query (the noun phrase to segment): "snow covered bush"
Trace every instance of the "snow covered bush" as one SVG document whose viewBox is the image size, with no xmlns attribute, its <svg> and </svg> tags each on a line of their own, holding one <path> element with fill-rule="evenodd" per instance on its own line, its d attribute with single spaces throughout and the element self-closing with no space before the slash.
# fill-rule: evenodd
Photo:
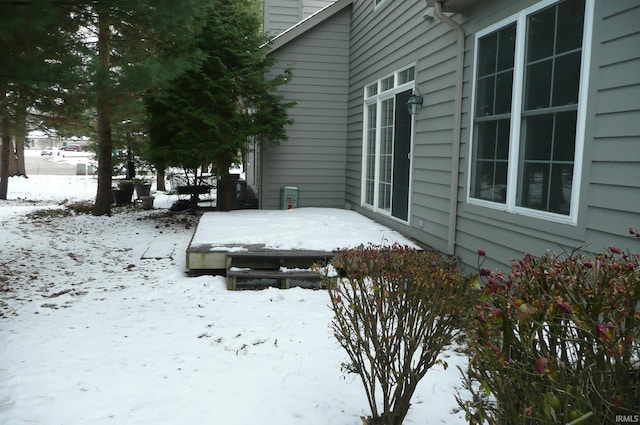
<svg viewBox="0 0 640 425">
<path fill-rule="evenodd" d="M 418 383 L 432 366 L 440 362 L 437 357 L 451 341 L 463 309 L 467 308 L 467 281 L 457 268 L 457 261 L 434 252 L 418 250 L 404 246 L 379 246 L 369 245 L 339 252 L 331 262 L 334 268 L 340 271 L 341 277 L 329 282 L 328 288 L 332 307 L 335 314 L 332 324 L 335 336 L 348 355 L 349 361 L 343 364 L 344 371 L 358 374 L 364 386 L 372 415 L 361 420 L 368 425 L 401 425 L 408 411 L 412 395 Z"/>
<path fill-rule="evenodd" d="M 507 424 L 614 424 L 621 418 L 635 417 L 640 408 L 640 270 L 638 254 L 628 254 L 613 245 L 608 251 L 595 256 L 576 253 L 560 255 L 549 253 L 539 258 L 529 255 L 514 263 L 509 273 L 494 272 L 480 266 L 480 273 L 472 282 L 482 287 L 483 292 L 475 313 L 475 321 L 468 331 L 470 359 L 463 385 L 472 393 L 471 399 L 458 396 L 459 403 L 466 411 L 470 423 Z M 481 260 L 485 252 L 479 251 Z"/>
</svg>

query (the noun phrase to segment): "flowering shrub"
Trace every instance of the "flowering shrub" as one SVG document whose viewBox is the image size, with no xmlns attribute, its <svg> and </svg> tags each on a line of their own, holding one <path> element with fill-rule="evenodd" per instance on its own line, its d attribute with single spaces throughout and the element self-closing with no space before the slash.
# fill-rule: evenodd
<svg viewBox="0 0 640 425">
<path fill-rule="evenodd" d="M 360 375 L 373 416 L 362 418 L 364 424 L 401 425 L 408 411 L 412 395 L 418 383 L 438 360 L 439 355 L 450 342 L 460 315 L 469 305 L 466 280 L 458 270 L 456 260 L 443 257 L 437 253 L 417 250 L 403 246 L 383 247 L 370 245 L 339 252 L 332 261 L 332 265 L 344 276 L 328 284 L 330 299 L 335 315 L 332 324 L 335 336 L 348 355 L 350 362 L 343 364 L 343 370 Z"/>
<path fill-rule="evenodd" d="M 539 258 L 528 255 L 514 263 L 509 274 L 487 270 L 479 263 L 480 271 L 473 281 L 484 291 L 474 312 L 475 320 L 468 331 L 469 337 L 470 364 L 464 378 L 464 385 L 472 394 L 471 400 L 457 398 L 472 423 L 507 424 L 575 424 L 580 423 L 613 424 L 617 415 L 636 415 L 640 408 L 640 270 L 638 254 L 628 254 L 612 245 L 607 252 L 591 257 L 576 253 L 559 256 L 549 253 Z M 485 252 L 479 252 L 481 260 Z"/>
</svg>

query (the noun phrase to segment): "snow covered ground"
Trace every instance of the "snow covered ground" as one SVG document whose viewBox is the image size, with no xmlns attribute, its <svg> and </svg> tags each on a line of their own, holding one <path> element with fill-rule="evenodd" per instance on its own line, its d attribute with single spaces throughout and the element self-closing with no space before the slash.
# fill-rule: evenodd
<svg viewBox="0 0 640 425">
<path fill-rule="evenodd" d="M 84 215 L 40 218 L 28 214 L 44 208 L 63 208 L 63 202 L 94 199 L 97 181 L 91 176 L 38 176 L 27 179 L 10 178 L 9 200 L 0 202 L 0 424 L 80 425 L 93 424 L 357 425 L 369 409 L 358 377 L 341 373 L 340 365 L 347 357 L 332 336 L 329 325 L 332 317 L 327 292 L 301 289 L 227 292 L 223 277 L 185 277 L 184 252 L 197 224 L 194 217 L 157 208 L 152 211 L 130 210 L 107 217 Z M 434 367 L 419 386 L 405 424 L 464 424 L 464 413 L 458 412 L 454 394 L 460 380 L 456 365 L 465 365 L 465 358 L 453 350 L 444 354 L 450 368 Z M 314 250 L 336 241 L 344 226 L 361 225 L 363 241 L 394 238 L 388 229 L 367 230 L 367 221 L 352 212 L 316 209 L 309 211 L 323 231 L 316 233 Z M 253 232 L 257 241 L 265 242 L 269 225 L 259 221 Z M 168 208 L 176 198 L 157 193 L 155 207 Z M 164 253 L 157 258 L 145 254 L 148 249 Z M 230 224 L 224 232 L 234 232 Z"/>
</svg>

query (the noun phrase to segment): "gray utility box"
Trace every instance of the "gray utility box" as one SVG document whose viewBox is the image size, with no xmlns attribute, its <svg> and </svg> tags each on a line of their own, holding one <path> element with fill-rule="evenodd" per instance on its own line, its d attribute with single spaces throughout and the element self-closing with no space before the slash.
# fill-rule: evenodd
<svg viewBox="0 0 640 425">
<path fill-rule="evenodd" d="M 298 188 L 296 187 L 286 186 L 281 189 L 281 209 L 290 209 L 297 208 L 298 204 Z"/>
</svg>

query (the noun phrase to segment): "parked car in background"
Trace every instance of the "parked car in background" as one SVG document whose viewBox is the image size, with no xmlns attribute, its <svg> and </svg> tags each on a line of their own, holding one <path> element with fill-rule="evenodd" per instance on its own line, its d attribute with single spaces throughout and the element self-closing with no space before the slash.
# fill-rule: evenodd
<svg viewBox="0 0 640 425">
<path fill-rule="evenodd" d="M 78 152 L 82 151 L 81 147 L 78 145 L 67 145 L 59 148 L 59 150 L 64 151 L 71 151 Z"/>
<path fill-rule="evenodd" d="M 53 152 L 53 148 L 51 147 L 47 147 L 40 151 L 41 156 L 45 156 L 46 155 L 51 156 Z"/>
</svg>

